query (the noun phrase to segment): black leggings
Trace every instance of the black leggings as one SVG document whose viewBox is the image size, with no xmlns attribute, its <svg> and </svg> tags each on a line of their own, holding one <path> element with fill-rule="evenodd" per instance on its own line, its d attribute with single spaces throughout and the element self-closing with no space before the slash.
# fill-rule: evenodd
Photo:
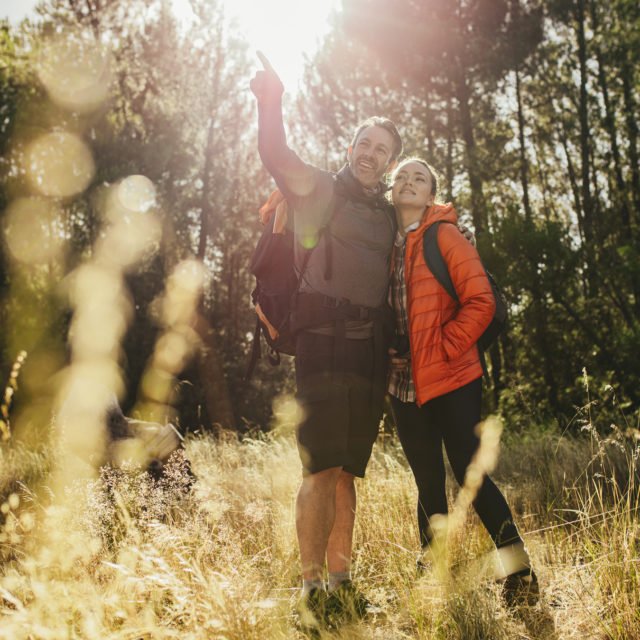
<svg viewBox="0 0 640 640">
<path fill-rule="evenodd" d="M 479 444 L 479 439 L 474 430 L 480 419 L 482 379 L 480 378 L 460 388 L 431 400 L 420 407 L 415 403 L 405 403 L 392 396 L 391 401 L 399 438 L 413 473 L 418 490 L 418 522 L 421 544 L 425 547 L 429 545 L 433 536 L 429 524 L 430 517 L 436 514 L 448 514 L 445 486 L 445 469 L 442 446 L 443 442 L 457 482 L 463 484 L 466 470 Z M 521 541 L 510 510 L 503 495 L 490 478 L 485 475 L 481 486 L 472 505 L 498 548 Z"/>
</svg>

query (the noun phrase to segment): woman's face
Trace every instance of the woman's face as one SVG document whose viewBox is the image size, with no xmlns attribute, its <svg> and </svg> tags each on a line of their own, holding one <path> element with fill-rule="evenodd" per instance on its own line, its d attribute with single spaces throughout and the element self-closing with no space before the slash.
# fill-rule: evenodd
<svg viewBox="0 0 640 640">
<path fill-rule="evenodd" d="M 434 195 L 431 193 L 432 189 L 432 179 L 429 171 L 425 166 L 418 162 L 409 162 L 400 166 L 395 174 L 392 189 L 392 201 L 394 206 L 415 207 L 424 208 L 434 203 Z"/>
</svg>

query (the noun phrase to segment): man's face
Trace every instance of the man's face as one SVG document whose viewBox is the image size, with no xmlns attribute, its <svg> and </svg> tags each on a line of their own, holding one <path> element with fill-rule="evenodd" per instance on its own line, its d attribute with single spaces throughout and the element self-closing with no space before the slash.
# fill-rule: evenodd
<svg viewBox="0 0 640 640">
<path fill-rule="evenodd" d="M 386 129 L 376 126 L 370 126 L 363 130 L 355 141 L 355 145 L 349 148 L 348 155 L 348 163 L 353 174 L 362 185 L 369 188 L 375 187 L 384 175 L 388 171 L 394 147 L 393 137 Z"/>
</svg>

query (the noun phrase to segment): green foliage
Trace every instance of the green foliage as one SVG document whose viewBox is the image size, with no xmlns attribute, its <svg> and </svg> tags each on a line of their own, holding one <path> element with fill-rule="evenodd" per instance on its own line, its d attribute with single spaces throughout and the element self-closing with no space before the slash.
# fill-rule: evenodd
<svg viewBox="0 0 640 640">
<path fill-rule="evenodd" d="M 640 258 L 640 198 L 638 58 L 640 37 L 638 4 L 629 0 L 600 3 L 571 0 L 485 0 L 478 2 L 348 0 L 306 72 L 304 92 L 285 105 L 292 146 L 307 160 L 335 170 L 341 166 L 356 123 L 373 113 L 389 116 L 401 126 L 407 154 L 418 153 L 434 163 L 443 176 L 443 193 L 477 229 L 480 252 L 512 303 L 511 328 L 493 357 L 494 387 L 486 402 L 520 424 L 538 420 L 569 424 L 580 401 L 582 368 L 602 387 L 611 385 L 634 412 L 640 401 Z M 242 380 L 254 321 L 248 300 L 252 284 L 247 262 L 260 229 L 255 211 L 273 187 L 256 154 L 255 111 L 247 86 L 251 72 L 248 48 L 222 18 L 222 1 L 190 3 L 198 20 L 179 26 L 167 3 L 136 0 L 127 3 L 47 0 L 40 7 L 41 22 L 15 28 L 0 24 L 0 210 L 32 189 L 20 162 L 29 144 L 46 130 L 71 131 L 89 144 L 96 166 L 91 182 L 80 194 L 59 199 L 66 252 L 60 263 L 18 273 L 4 244 L 0 251 L 0 355 L 6 372 L 18 350 L 40 344 L 54 347 L 56 366 L 61 366 L 68 315 L 56 284 L 92 254 L 106 227 L 102 201 L 108 187 L 133 174 L 146 175 L 157 187 L 164 234 L 154 249 L 127 278 L 135 311 L 121 359 L 128 385 L 126 405 L 132 405 L 158 329 L 152 308 L 175 262 L 192 254 L 203 260 L 211 277 L 200 310 L 203 356 L 184 371 L 178 400 L 183 428 L 209 428 L 213 423 L 267 427 L 274 397 L 292 387 L 291 363 L 275 370 L 263 362 L 250 386 Z M 37 76 L 37 59 L 52 34 L 80 28 L 100 38 L 111 50 L 111 81 L 108 99 L 95 110 L 80 113 L 52 101 Z"/>
<path fill-rule="evenodd" d="M 638 131 L 628 114 L 638 115 L 637 76 L 632 62 L 637 56 L 638 21 L 629 19 L 632 3 L 536 2 L 400 2 L 392 5 L 374 0 L 346 1 L 344 18 L 309 71 L 314 74 L 308 103 L 323 124 L 335 114 L 372 106 L 362 98 L 384 86 L 409 152 L 427 156 L 446 177 L 444 192 L 452 196 L 459 212 L 474 220 L 480 253 L 506 292 L 512 307 L 511 330 L 502 340 L 494 370 L 494 394 L 489 409 L 500 409 L 521 423 L 523 407 L 536 407 L 531 416 L 567 424 L 580 400 L 579 380 L 584 367 L 600 386 L 612 385 L 637 408 L 638 398 L 637 336 L 640 319 L 640 273 L 636 247 L 640 245 L 640 179 L 637 168 Z M 353 127 L 353 121 L 346 118 L 339 125 Z M 353 56 L 359 46 L 368 53 Z"/>
<path fill-rule="evenodd" d="M 268 181 L 255 150 L 255 116 L 248 92 L 238 79 L 250 75 L 246 44 L 238 40 L 225 20 L 220 20 L 221 2 L 193 2 L 192 7 L 199 20 L 181 26 L 166 3 L 159 3 L 152 12 L 147 2 L 68 3 L 51 0 L 41 5 L 42 22 L 15 30 L 4 24 L 0 41 L 2 83 L 0 149 L 10 144 L 13 154 L 3 159 L 2 174 L 7 177 L 0 188 L 1 205 L 31 189 L 19 164 L 20 154 L 32 138 L 50 127 L 71 129 L 90 142 L 96 167 L 92 182 L 86 190 L 62 202 L 67 252 L 58 280 L 91 255 L 108 222 L 104 216 L 106 188 L 131 175 L 142 174 L 153 182 L 160 197 L 163 236 L 153 255 L 147 255 L 127 279 L 135 311 L 123 348 L 122 364 L 128 385 L 125 408 L 135 403 L 140 379 L 159 331 L 153 305 L 164 287 L 166 275 L 178 260 L 194 254 L 205 262 L 211 275 L 201 311 L 209 343 L 202 346 L 225 374 L 221 378 L 196 362 L 187 372 L 182 391 L 183 427 L 195 429 L 218 422 L 229 426 L 240 423 L 243 415 L 252 422 L 267 423 L 271 398 L 282 384 L 279 380 L 256 399 L 254 389 L 247 395 L 242 379 L 252 321 L 249 299 L 251 280 L 247 271 L 249 258 L 257 233 L 257 207 L 268 194 Z M 110 51 L 111 82 L 109 99 L 97 109 L 85 115 L 59 108 L 48 97 L 35 74 L 38 53 L 56 29 L 81 29 L 100 37 Z M 48 294 L 59 303 L 61 294 L 51 280 L 36 285 L 33 275 L 3 270 L 13 301 L 2 308 L 12 312 L 4 317 L 5 370 L 16 348 L 27 347 L 29 323 L 39 317 L 34 311 Z M 57 326 L 58 336 L 64 340 L 65 328 Z M 215 397 L 205 391 L 215 385 Z M 16 338 L 7 339 L 15 328 Z M 224 346 L 213 349 L 214 341 Z"/>
</svg>

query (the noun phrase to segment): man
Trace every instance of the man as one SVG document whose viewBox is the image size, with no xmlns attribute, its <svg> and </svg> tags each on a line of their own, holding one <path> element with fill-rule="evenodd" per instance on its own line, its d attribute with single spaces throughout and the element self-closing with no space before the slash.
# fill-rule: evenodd
<svg viewBox="0 0 640 640">
<path fill-rule="evenodd" d="M 352 587 L 350 567 L 356 504 L 355 477 L 363 477 L 378 430 L 385 390 L 387 342 L 385 328 L 389 310 L 386 304 L 391 253 L 396 231 L 395 215 L 384 195 L 387 187 L 380 181 L 393 167 L 402 150 L 402 141 L 394 124 L 386 118 L 371 118 L 358 127 L 347 153 L 347 163 L 336 175 L 304 163 L 286 144 L 281 103 L 284 86 L 267 59 L 259 53 L 263 67 L 251 81 L 251 89 L 257 99 L 259 118 L 259 150 L 263 162 L 292 207 L 297 254 L 296 263 L 303 275 L 292 321 L 298 330 L 296 342 L 296 377 L 298 398 L 306 414 L 298 430 L 298 443 L 304 471 L 296 503 L 296 524 L 303 575 L 303 602 L 313 614 L 333 605 L 352 607 L 352 613 L 364 615 L 366 600 Z M 324 593 L 323 574 L 325 556 L 329 575 L 329 596 Z"/>
</svg>

